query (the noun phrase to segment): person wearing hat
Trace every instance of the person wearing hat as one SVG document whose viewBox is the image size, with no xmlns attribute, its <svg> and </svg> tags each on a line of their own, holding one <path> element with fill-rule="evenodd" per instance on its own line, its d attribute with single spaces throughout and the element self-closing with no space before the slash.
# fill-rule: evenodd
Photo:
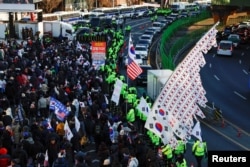
<svg viewBox="0 0 250 167">
<path fill-rule="evenodd" d="M 18 159 L 11 159 L 11 162 L 10 167 L 21 167 L 19 164 L 20 160 Z"/>
<path fill-rule="evenodd" d="M 130 152 L 130 157 L 128 161 L 128 166 L 126 167 L 138 167 L 139 166 L 139 162 L 137 158 L 136 157 L 135 152 L 131 151 Z"/>
<path fill-rule="evenodd" d="M 53 162 L 58 158 L 58 152 L 60 151 L 59 142 L 58 144 L 58 139 L 55 135 L 51 135 L 50 137 L 49 135 L 49 142 L 47 146 L 46 150 L 48 150 L 48 154 L 49 160 L 48 158 L 49 164 L 50 166 L 48 167 L 52 167 Z"/>
<path fill-rule="evenodd" d="M 69 163 L 66 158 L 66 152 L 63 150 L 61 150 L 58 154 L 58 158 L 54 161 L 52 166 L 55 167 L 70 167 L 69 164 Z"/>
<path fill-rule="evenodd" d="M 87 167 L 88 166 L 85 162 L 85 158 L 86 154 L 80 151 L 77 153 L 76 152 L 74 159 L 75 159 L 75 163 L 74 167 Z"/>
<path fill-rule="evenodd" d="M 11 159 L 10 155 L 8 154 L 8 150 L 6 148 L 2 147 L 1 149 L 0 147 L 0 166 L 3 167 L 8 167 L 10 165 Z"/>
<path fill-rule="evenodd" d="M 178 154 L 176 158 L 176 167 L 187 167 L 187 163 L 185 159 L 182 154 Z"/>
</svg>

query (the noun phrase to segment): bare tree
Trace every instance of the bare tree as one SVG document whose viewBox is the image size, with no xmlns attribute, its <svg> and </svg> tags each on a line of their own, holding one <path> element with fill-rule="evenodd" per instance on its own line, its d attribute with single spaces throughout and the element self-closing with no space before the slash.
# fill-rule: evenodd
<svg viewBox="0 0 250 167">
<path fill-rule="evenodd" d="M 93 6 L 96 0 L 86 0 L 86 3 L 88 11 L 92 10 L 93 8 Z"/>
<path fill-rule="evenodd" d="M 63 0 L 42 0 L 39 5 L 41 5 L 38 7 L 42 8 L 44 13 L 51 13 L 53 10 L 58 8 L 60 4 L 62 5 Z"/>
</svg>

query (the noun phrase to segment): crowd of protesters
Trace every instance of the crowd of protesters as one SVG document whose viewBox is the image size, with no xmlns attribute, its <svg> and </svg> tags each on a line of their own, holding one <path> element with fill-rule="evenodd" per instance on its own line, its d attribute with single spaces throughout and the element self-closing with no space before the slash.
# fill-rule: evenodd
<svg viewBox="0 0 250 167">
<path fill-rule="evenodd" d="M 93 65 L 91 57 L 91 43 L 86 43 L 80 47 L 79 43 L 73 43 L 66 40 L 62 41 L 51 41 L 45 46 L 39 38 L 32 40 L 28 39 L 19 43 L 15 40 L 1 41 L 0 46 L 0 167 L 14 166 L 28 167 L 38 166 L 61 167 L 66 166 L 70 167 L 77 166 L 86 167 L 91 165 L 91 160 L 88 155 L 83 150 L 84 147 L 80 141 L 83 136 L 87 136 L 88 144 L 95 144 L 100 166 L 156 166 L 156 159 L 153 158 L 149 149 L 138 136 L 138 132 L 135 126 L 135 116 L 131 119 L 126 116 L 127 112 L 133 108 L 133 104 L 128 102 L 126 95 L 132 94 L 126 91 L 128 85 L 124 85 L 125 91 L 121 97 L 118 110 L 112 112 L 109 101 L 114 88 L 114 84 L 117 78 L 124 80 L 124 77 L 118 71 L 117 63 L 121 49 L 124 45 L 124 37 L 122 32 L 109 30 L 105 32 L 108 47 L 107 58 L 105 64 L 99 67 Z M 55 98 L 67 107 L 69 113 L 64 121 L 58 120 L 53 111 L 49 107 L 50 97 Z M 73 134 L 73 138 L 69 141 L 65 136 L 65 132 L 64 128 L 65 120 L 67 120 Z M 81 126 L 78 132 L 75 128 L 75 117 L 77 117 Z M 113 132 L 112 139 L 110 136 L 110 127 L 112 127 Z"/>
<path fill-rule="evenodd" d="M 128 86 L 123 75 L 119 73 L 119 69 L 122 65 L 123 57 L 122 53 L 127 44 L 124 41 L 124 35 L 122 31 L 109 29 L 104 31 L 104 37 L 107 42 L 107 49 L 105 64 L 99 66 L 93 63 L 91 56 L 91 36 L 85 36 L 86 43 L 82 44 L 75 42 L 64 40 L 57 40 L 57 41 L 46 39 L 46 43 L 36 36 L 32 39 L 24 40 L 20 42 L 16 40 L 5 40 L 0 43 L 0 166 L 27 167 L 43 166 L 50 167 L 88 167 L 93 166 L 91 156 L 83 149 L 89 145 L 95 145 L 95 151 L 99 161 L 98 165 L 102 167 L 158 167 L 160 155 L 157 157 L 156 153 L 144 140 L 146 133 L 150 136 L 152 141 L 156 146 L 160 146 L 160 138 L 144 129 L 144 124 L 147 118 L 139 112 L 137 106 L 140 100 L 137 94 L 136 88 Z M 186 162 L 183 156 L 186 149 L 182 144 L 178 150 L 169 150 L 167 146 L 162 148 L 162 153 L 163 157 L 167 157 L 175 158 L 176 166 L 186 167 Z M 57 119 L 55 111 L 50 109 L 50 98 L 52 97 L 56 99 L 66 106 L 69 113 L 64 120 Z M 115 83 L 117 79 L 124 81 L 122 88 L 118 107 L 111 99 Z M 74 136 L 68 140 L 65 128 L 66 120 Z M 151 107 L 152 101 L 144 93 L 143 96 Z M 76 130 L 76 117 L 80 124 L 80 129 Z M 168 163 L 167 166 L 173 166 L 173 163 Z M 83 137 L 87 140 L 82 144 Z"/>
</svg>

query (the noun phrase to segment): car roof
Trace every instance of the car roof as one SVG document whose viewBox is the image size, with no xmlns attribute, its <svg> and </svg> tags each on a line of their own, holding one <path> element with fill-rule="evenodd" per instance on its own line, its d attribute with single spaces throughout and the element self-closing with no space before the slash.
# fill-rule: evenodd
<svg viewBox="0 0 250 167">
<path fill-rule="evenodd" d="M 141 38 L 142 37 L 150 38 L 153 37 L 147 34 L 143 34 L 139 37 Z"/>
<path fill-rule="evenodd" d="M 228 43 L 232 44 L 232 41 L 227 40 L 223 40 L 219 42 L 222 43 Z"/>
</svg>

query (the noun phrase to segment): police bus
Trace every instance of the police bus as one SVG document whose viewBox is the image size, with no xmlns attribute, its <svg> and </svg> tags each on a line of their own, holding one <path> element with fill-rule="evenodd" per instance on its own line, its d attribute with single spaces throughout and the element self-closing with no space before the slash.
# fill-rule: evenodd
<svg viewBox="0 0 250 167">
<path fill-rule="evenodd" d="M 115 17 L 119 15 L 119 10 L 116 8 L 112 8 L 105 7 L 101 8 L 97 8 L 91 11 L 93 13 L 97 12 L 100 13 L 104 13 L 107 18 L 111 18 Z"/>
<path fill-rule="evenodd" d="M 120 16 L 124 18 L 131 18 L 134 13 L 134 8 L 132 7 L 121 6 L 118 8 Z"/>
</svg>

